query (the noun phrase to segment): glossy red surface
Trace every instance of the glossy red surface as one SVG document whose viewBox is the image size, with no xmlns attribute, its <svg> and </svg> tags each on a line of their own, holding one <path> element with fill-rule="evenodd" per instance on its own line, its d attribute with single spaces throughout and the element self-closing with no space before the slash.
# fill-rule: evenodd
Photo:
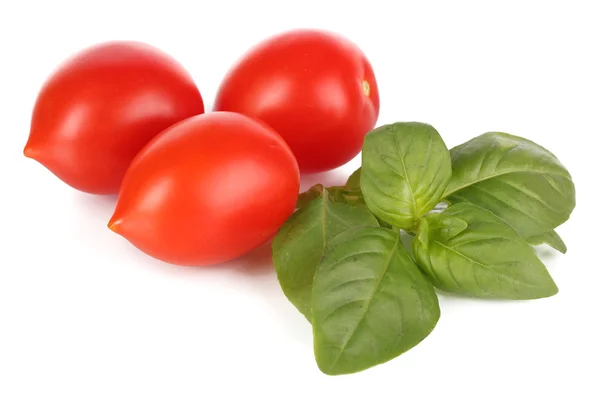
<svg viewBox="0 0 600 400">
<path fill-rule="evenodd" d="M 191 116 L 204 112 L 203 100 L 190 75 L 178 62 L 163 52 L 146 44 L 134 42 L 110 42 L 97 45 L 79 52 L 64 62 L 48 79 L 39 93 L 33 113 L 29 138 L 23 154 L 40 162 L 59 178 L 74 188 L 91 193 L 106 194 L 117 193 L 125 171 L 138 151 L 156 135 L 174 123 Z"/>
<path fill-rule="evenodd" d="M 213 109 L 233 111 L 261 119 L 279 132 L 289 145 L 298 160 L 301 170 L 307 172 L 325 171 L 343 165 L 359 153 L 366 133 L 375 126 L 379 112 L 379 96 L 377 84 L 372 67 L 360 49 L 347 39 L 329 32 L 310 30 L 296 30 L 278 35 L 264 41 L 249 51 L 228 73 L 221 85 Z"/>
<path fill-rule="evenodd" d="M 274 236 L 279 228 L 294 211 L 299 188 L 299 172 L 296 160 L 288 146 L 278 134 L 262 122 L 235 113 L 215 112 L 193 117 L 175 125 L 158 136 L 144 148 L 134 160 L 124 179 L 114 215 L 109 223 L 109 227 L 126 238 L 134 245 L 151 256 L 170 263 L 185 265 L 205 265 L 219 263 L 236 258 L 259 246 Z"/>
</svg>

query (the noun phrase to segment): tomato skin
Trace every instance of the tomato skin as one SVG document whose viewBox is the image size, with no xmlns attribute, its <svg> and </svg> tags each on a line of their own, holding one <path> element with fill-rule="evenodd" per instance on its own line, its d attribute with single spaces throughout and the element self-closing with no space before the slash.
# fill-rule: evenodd
<svg viewBox="0 0 600 400">
<path fill-rule="evenodd" d="M 171 125 L 186 118 L 204 112 L 203 100 L 190 75 L 178 62 L 165 53 L 147 44 L 136 42 L 117 41 L 102 43 L 80 51 L 61 64 L 49 77 L 40 91 L 33 110 L 29 138 L 24 150 L 25 155 L 38 161 L 64 182 L 81 191 L 98 194 L 116 194 L 128 165 L 140 149 L 156 135 Z"/>
<path fill-rule="evenodd" d="M 274 236 L 279 228 L 294 211 L 299 188 L 299 169 L 293 154 L 283 139 L 263 122 L 236 113 L 215 112 L 192 117 L 169 128 L 154 139 L 136 156 L 126 174 L 109 227 L 126 238 L 135 246 L 152 257 L 174 264 L 194 266 L 210 265 L 234 259 L 261 245 Z"/>
<path fill-rule="evenodd" d="M 214 110 L 234 111 L 263 120 L 282 135 L 294 153 L 303 172 L 322 172 L 345 164 L 360 152 L 365 135 L 374 128 L 379 114 L 379 93 L 372 66 L 359 48 L 344 37 L 325 31 L 313 30 L 293 30 L 271 37 L 253 48 L 230 70 L 221 84 L 215 102 Z"/>
</svg>

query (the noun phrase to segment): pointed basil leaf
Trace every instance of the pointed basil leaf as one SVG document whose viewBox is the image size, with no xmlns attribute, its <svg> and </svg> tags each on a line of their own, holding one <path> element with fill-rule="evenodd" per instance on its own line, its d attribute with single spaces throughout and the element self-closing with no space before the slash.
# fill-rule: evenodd
<svg viewBox="0 0 600 400">
<path fill-rule="evenodd" d="M 296 208 L 298 209 L 302 208 L 317 198 L 321 196 L 325 188 L 324 188 L 322 184 L 315 184 L 306 191 L 299 194 L 296 204 Z"/>
<path fill-rule="evenodd" d="M 273 261 L 280 285 L 285 295 L 298 310 L 310 320 L 310 300 L 313 278 L 317 266 L 320 261 L 328 241 L 334 236 L 353 226 L 364 225 L 378 226 L 375 217 L 364 208 L 359 208 L 331 201 L 327 190 L 323 190 L 320 196 L 293 214 L 284 224 L 274 239 L 272 246 L 273 254 Z"/>
<path fill-rule="evenodd" d="M 544 265 L 538 258 L 530 246 L 512 227 L 489 211 L 470 203 L 460 203 L 450 207 L 442 213 L 451 218 L 456 218 L 464 221 L 469 225 L 457 235 L 449 237 L 445 227 L 437 227 L 433 220 L 437 217 L 433 214 L 426 217 L 429 223 L 419 225 L 419 230 L 425 230 L 426 234 L 419 232 L 417 239 L 413 241 L 413 251 L 418 264 L 435 286 L 444 291 L 476 297 L 514 299 L 532 299 L 552 296 L 559 291 Z"/>
<path fill-rule="evenodd" d="M 567 220 L 575 206 L 575 189 L 570 174 L 554 155 L 544 148 L 526 139 L 500 132 L 490 132 L 479 136 L 451 150 L 453 174 L 444 196 L 452 203 L 468 202 L 478 205 L 491 211 L 511 225 L 525 238 L 547 233 Z"/>
<path fill-rule="evenodd" d="M 407 230 L 412 229 L 416 221 L 433 209 L 440 199 L 451 176 L 451 164 L 449 152 L 438 132 L 430 125 L 414 122 L 398 123 L 381 126 L 366 135 L 363 147 L 360 184 L 366 204 L 375 215 L 395 226 Z"/>
<path fill-rule="evenodd" d="M 353 172 L 343 186 L 336 186 L 328 187 L 331 199 L 334 201 L 366 208 L 366 206 L 360 187 L 360 175 L 361 169 L 359 168 L 354 172 Z"/>
<path fill-rule="evenodd" d="M 312 294 L 312 317 L 315 355 L 319 368 L 325 373 L 331 375 L 354 373 L 387 361 L 405 352 L 419 343 L 433 330 L 440 316 L 440 311 L 437 296 L 432 285 L 420 271 L 402 245 L 399 232 L 379 227 L 358 227 L 346 231 L 331 240 L 315 275 Z"/>
<path fill-rule="evenodd" d="M 537 245 L 546 244 L 550 246 L 560 252 L 564 254 L 568 251 L 565 243 L 555 230 L 553 230 L 546 233 L 536 236 L 531 237 L 526 239 L 530 245 Z"/>
<path fill-rule="evenodd" d="M 360 189 L 361 168 L 358 168 L 357 170 L 352 173 L 345 184 L 346 188 L 352 189 L 356 188 Z"/>
</svg>

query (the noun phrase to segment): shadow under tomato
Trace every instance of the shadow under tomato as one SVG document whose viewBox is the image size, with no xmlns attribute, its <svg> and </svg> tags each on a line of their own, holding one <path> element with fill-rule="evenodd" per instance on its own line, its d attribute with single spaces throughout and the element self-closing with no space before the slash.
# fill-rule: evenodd
<svg viewBox="0 0 600 400">
<path fill-rule="evenodd" d="M 106 216 L 106 223 L 114 211 L 118 196 L 116 194 L 112 195 L 97 195 L 85 193 L 77 191 L 74 196 L 75 206 L 84 210 L 85 210 L 86 214 L 101 217 Z"/>
<path fill-rule="evenodd" d="M 282 328 L 290 338 L 304 344 L 311 349 L 312 345 L 312 330 L 310 324 L 294 307 L 286 298 L 279 284 L 275 270 L 272 261 L 272 240 L 269 241 L 246 255 L 231 262 L 234 267 L 235 272 L 240 274 L 245 283 L 256 296 L 261 298 L 264 302 L 273 312 L 280 323 Z"/>
<path fill-rule="evenodd" d="M 121 243 L 118 251 L 137 265 L 144 265 L 144 268 L 151 268 L 168 275 L 180 275 L 192 277 L 202 276 L 216 274 L 239 274 L 247 275 L 251 277 L 272 276 L 276 284 L 277 283 L 271 259 L 271 246 L 272 240 L 242 256 L 227 262 L 205 265 L 182 265 L 169 263 L 152 257 L 137 248 L 124 237 L 119 237 Z"/>
<path fill-rule="evenodd" d="M 272 240 L 267 242 L 243 256 L 229 263 L 233 264 L 235 269 L 242 273 L 250 275 L 274 274 L 274 270 L 272 262 Z"/>
<path fill-rule="evenodd" d="M 77 192 L 73 198 L 73 206 L 79 216 L 76 220 L 76 224 L 81 227 L 83 236 L 96 243 L 99 252 L 117 252 L 120 260 L 131 268 L 150 269 L 157 273 L 170 277 L 177 277 L 187 281 L 229 278 L 243 289 L 250 291 L 272 310 L 275 317 L 281 323 L 281 329 L 292 339 L 312 348 L 312 332 L 310 324 L 288 301 L 280 287 L 272 262 L 272 239 L 257 248 L 238 258 L 225 263 L 206 266 L 184 266 L 167 263 L 153 258 L 138 249 L 125 239 L 110 231 L 106 225 L 112 214 L 117 200 L 117 195 L 93 195 Z M 325 173 L 313 174 L 304 178 L 304 182 L 318 182 L 330 185 L 343 183 L 348 178 L 340 174 Z"/>
<path fill-rule="evenodd" d="M 305 174 L 301 174 L 300 185 L 300 192 L 303 192 L 307 190 L 311 187 L 316 184 L 321 184 L 326 187 L 339 185 L 343 185 L 347 180 L 349 175 L 340 169 L 319 173 Z"/>
</svg>

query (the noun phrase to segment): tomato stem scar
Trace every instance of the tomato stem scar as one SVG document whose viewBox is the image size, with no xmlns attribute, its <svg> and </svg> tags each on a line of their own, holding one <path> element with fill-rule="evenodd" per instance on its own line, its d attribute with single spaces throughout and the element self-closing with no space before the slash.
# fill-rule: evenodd
<svg viewBox="0 0 600 400">
<path fill-rule="evenodd" d="M 369 96 L 370 94 L 370 87 L 369 83 L 365 80 L 364 79 L 362 83 L 363 93 L 366 95 L 364 96 Z"/>
</svg>

